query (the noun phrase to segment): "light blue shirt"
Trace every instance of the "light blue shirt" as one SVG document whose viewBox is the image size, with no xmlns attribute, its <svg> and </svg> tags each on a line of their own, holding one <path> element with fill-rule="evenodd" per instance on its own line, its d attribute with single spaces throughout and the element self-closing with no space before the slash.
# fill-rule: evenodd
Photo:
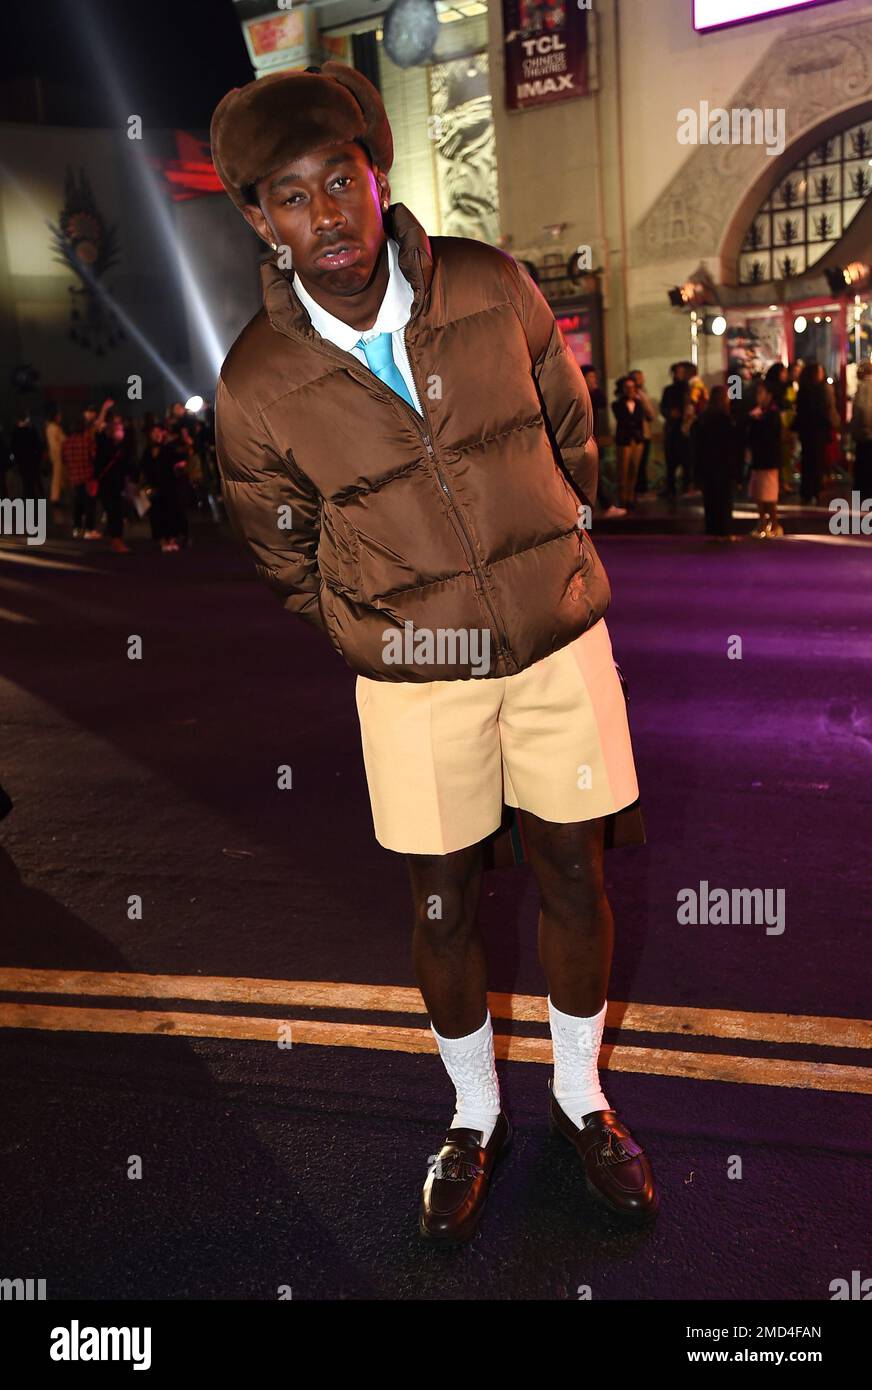
<svg viewBox="0 0 872 1390">
<path fill-rule="evenodd" d="M 412 374 L 405 345 L 404 330 L 409 319 L 414 295 L 413 288 L 400 269 L 398 257 L 399 248 L 395 239 L 387 238 L 389 281 L 374 326 L 362 331 L 349 325 L 329 312 L 314 300 L 304 287 L 296 272 L 293 278 L 294 291 L 308 312 L 313 326 L 320 335 L 356 357 L 369 369 L 363 350 L 356 345 L 361 338 L 366 342 L 384 332 L 391 332 L 394 361 L 404 380 L 416 409 L 422 415 L 420 400 Z"/>
</svg>

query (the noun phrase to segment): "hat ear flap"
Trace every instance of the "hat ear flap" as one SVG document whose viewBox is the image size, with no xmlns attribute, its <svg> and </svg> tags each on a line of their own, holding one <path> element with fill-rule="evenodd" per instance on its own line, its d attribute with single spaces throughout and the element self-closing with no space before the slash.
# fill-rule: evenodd
<svg viewBox="0 0 872 1390">
<path fill-rule="evenodd" d="M 383 171 L 389 170 L 393 162 L 394 151 L 391 129 L 380 94 L 375 86 L 360 71 L 338 62 L 329 59 L 322 66 L 322 74 L 337 81 L 351 93 L 363 113 L 366 124 L 366 133 L 362 138 L 370 151 L 375 164 Z"/>
</svg>

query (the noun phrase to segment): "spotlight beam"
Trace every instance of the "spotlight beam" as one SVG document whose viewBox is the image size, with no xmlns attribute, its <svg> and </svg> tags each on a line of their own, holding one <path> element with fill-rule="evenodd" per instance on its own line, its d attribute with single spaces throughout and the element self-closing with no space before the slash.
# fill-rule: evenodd
<svg viewBox="0 0 872 1390">
<path fill-rule="evenodd" d="M 188 389 L 122 306 L 110 295 L 108 291 L 82 262 L 79 267 L 79 273 L 89 286 L 117 316 L 127 331 L 137 342 L 179 396 L 189 394 Z M 7 166 L 0 164 L 4 182 L 13 187 L 22 201 L 29 205 L 36 219 L 43 220 L 42 211 L 18 178 Z M 46 221 L 46 225 L 51 229 L 51 224 Z"/>
<path fill-rule="evenodd" d="M 146 197 L 153 207 L 163 238 L 178 267 L 179 273 L 194 309 L 193 319 L 212 369 L 217 377 L 226 354 L 209 313 L 206 301 L 189 258 L 177 235 L 163 190 L 156 175 L 148 166 L 142 141 L 130 141 L 130 145 L 138 145 L 140 149 L 133 151 L 133 165 Z M 86 43 L 96 67 L 105 83 L 118 116 L 119 127 L 124 130 L 133 112 L 118 75 L 120 69 L 99 25 L 95 20 L 87 3 L 76 7 L 76 23 L 84 33 Z"/>
</svg>

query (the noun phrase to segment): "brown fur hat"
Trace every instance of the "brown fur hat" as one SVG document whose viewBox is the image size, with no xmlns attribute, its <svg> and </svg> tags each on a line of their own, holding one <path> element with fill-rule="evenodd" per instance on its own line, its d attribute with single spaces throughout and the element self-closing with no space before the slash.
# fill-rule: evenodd
<svg viewBox="0 0 872 1390">
<path fill-rule="evenodd" d="M 363 140 L 374 162 L 385 173 L 393 161 L 393 137 L 379 91 L 361 72 L 338 62 L 327 60 L 319 70 L 280 72 L 227 92 L 213 113 L 210 133 L 213 164 L 228 194 L 240 209 L 247 205 L 243 190 L 295 158 L 318 146 Z"/>
</svg>

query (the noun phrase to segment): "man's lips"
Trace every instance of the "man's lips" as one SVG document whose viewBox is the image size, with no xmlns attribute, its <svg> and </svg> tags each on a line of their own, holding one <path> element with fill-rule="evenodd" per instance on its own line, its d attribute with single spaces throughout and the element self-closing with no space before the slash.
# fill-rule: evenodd
<svg viewBox="0 0 872 1390">
<path fill-rule="evenodd" d="M 338 243 L 335 247 L 331 247 L 318 255 L 315 260 L 316 265 L 331 269 L 344 268 L 353 264 L 357 261 L 362 253 L 361 247 L 348 244 Z"/>
</svg>

